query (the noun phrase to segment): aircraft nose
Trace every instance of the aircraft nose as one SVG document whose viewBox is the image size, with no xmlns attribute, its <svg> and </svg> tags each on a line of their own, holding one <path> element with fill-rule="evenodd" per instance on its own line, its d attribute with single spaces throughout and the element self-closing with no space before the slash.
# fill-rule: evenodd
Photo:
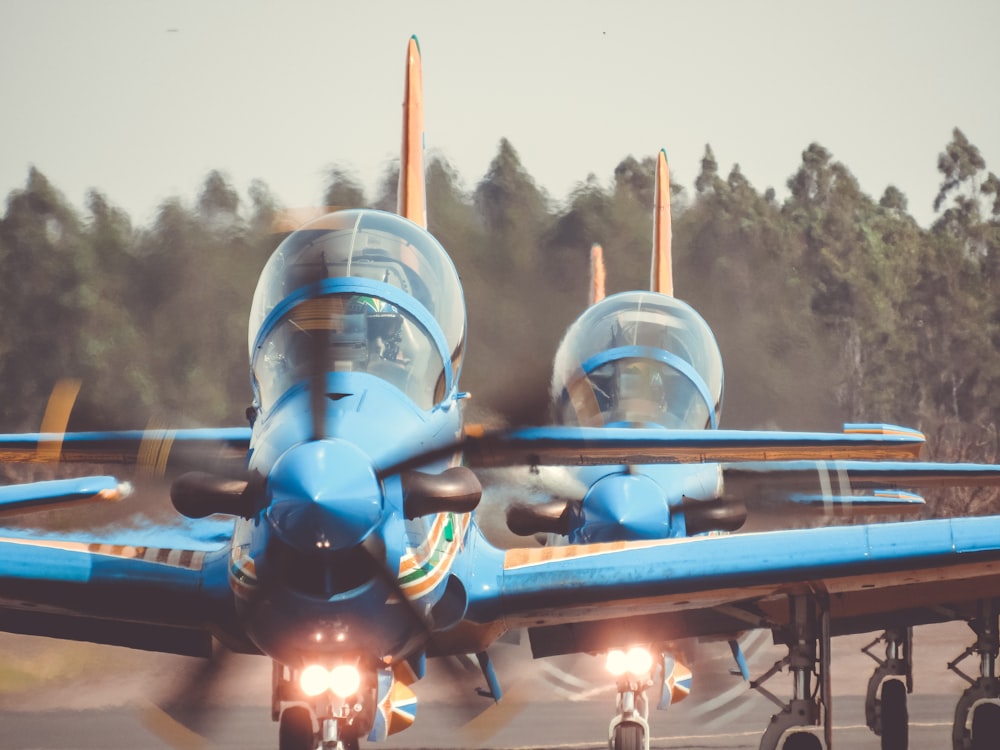
<svg viewBox="0 0 1000 750">
<path fill-rule="evenodd" d="M 603 478 L 594 484 L 584 499 L 583 512 L 590 541 L 610 541 L 624 538 L 633 540 L 665 537 L 669 535 L 670 523 L 670 513 L 662 488 L 647 475 L 615 474 Z"/>
<path fill-rule="evenodd" d="M 353 444 L 336 438 L 303 443 L 291 448 L 276 461 L 269 475 L 267 484 L 269 499 L 268 520 L 282 542 L 302 551 L 317 551 L 347 549 L 363 541 L 377 524 L 381 516 L 383 495 L 370 458 Z"/>
</svg>

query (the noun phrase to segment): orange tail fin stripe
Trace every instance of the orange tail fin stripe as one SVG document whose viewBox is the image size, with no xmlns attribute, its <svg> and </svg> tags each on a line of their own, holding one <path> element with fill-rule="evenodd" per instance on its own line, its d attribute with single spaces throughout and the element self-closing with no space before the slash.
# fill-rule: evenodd
<svg viewBox="0 0 1000 750">
<path fill-rule="evenodd" d="M 407 51 L 405 89 L 403 105 L 403 129 L 397 210 L 399 214 L 426 229 L 427 223 L 423 160 L 424 116 L 423 111 L 422 72 L 420 51 L 417 39 L 414 35 L 409 42 Z"/>
<path fill-rule="evenodd" d="M 671 249 L 672 235 L 670 197 L 670 184 L 669 169 L 665 149 L 658 153 L 655 181 L 653 255 L 651 273 L 651 291 L 673 296 L 672 260 Z"/>
<path fill-rule="evenodd" d="M 606 296 L 605 287 L 606 271 L 603 256 L 603 250 L 600 244 L 594 244 L 591 249 L 591 283 L 588 304 L 592 305 L 602 300 Z"/>
</svg>

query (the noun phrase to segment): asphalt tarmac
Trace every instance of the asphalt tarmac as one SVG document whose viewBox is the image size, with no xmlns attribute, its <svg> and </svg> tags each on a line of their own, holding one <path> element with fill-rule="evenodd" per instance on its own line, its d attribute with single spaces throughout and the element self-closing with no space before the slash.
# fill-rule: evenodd
<svg viewBox="0 0 1000 750">
<path fill-rule="evenodd" d="M 23 637 L 0 637 L 0 748 L 7 750 L 92 750 L 198 748 L 268 749 L 277 747 L 277 727 L 269 718 L 270 666 L 263 658 L 230 657 L 214 680 L 198 660 Z M 383 744 L 386 748 L 495 748 L 499 750 L 530 748 L 604 748 L 615 695 L 597 659 L 585 656 L 533 662 L 524 645 L 496 645 L 494 656 L 506 696 L 498 706 L 475 693 L 483 678 L 456 661 L 430 664 L 427 677 L 415 686 L 420 703 L 416 725 Z M 654 712 L 651 717 L 653 748 L 755 748 L 776 706 L 730 673 L 729 649 L 724 642 L 700 648 L 692 696 L 666 712 Z M 972 634 L 963 623 L 918 628 L 915 635 L 915 692 L 909 698 L 912 750 L 949 748 L 954 704 L 966 684 L 944 667 L 972 642 Z M 863 693 L 875 662 L 859 651 L 878 634 L 834 640 L 834 746 L 838 748 L 879 748 L 879 741 L 864 725 Z M 763 635 L 744 641 L 754 677 L 758 676 L 783 654 Z M 787 696 L 791 678 L 780 673 L 766 685 L 776 695 Z M 971 658 L 966 667 L 973 673 L 977 665 Z"/>
</svg>

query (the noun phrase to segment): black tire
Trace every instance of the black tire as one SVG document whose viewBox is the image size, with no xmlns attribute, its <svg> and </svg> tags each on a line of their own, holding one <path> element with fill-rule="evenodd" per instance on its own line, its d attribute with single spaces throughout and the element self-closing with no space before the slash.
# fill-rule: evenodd
<svg viewBox="0 0 1000 750">
<path fill-rule="evenodd" d="M 881 750 L 908 750 L 908 717 L 906 685 L 900 680 L 891 679 L 884 682 L 881 688 Z"/>
<path fill-rule="evenodd" d="M 317 745 L 316 737 L 313 730 L 312 715 L 307 708 L 300 706 L 293 706 L 288 708 L 281 714 L 279 726 L 279 750 L 316 750 Z"/>
<path fill-rule="evenodd" d="M 788 735 L 781 750 L 823 750 L 821 740 L 817 735 L 807 732 L 797 732 Z"/>
<path fill-rule="evenodd" d="M 972 737 L 971 746 L 972 750 L 995 750 L 1000 747 L 1000 705 L 993 703 L 984 703 L 977 706 L 973 714 L 972 725 Z"/>
<path fill-rule="evenodd" d="M 643 750 L 644 745 L 643 728 L 638 724 L 627 722 L 618 725 L 615 729 L 614 736 L 613 750 Z"/>
</svg>

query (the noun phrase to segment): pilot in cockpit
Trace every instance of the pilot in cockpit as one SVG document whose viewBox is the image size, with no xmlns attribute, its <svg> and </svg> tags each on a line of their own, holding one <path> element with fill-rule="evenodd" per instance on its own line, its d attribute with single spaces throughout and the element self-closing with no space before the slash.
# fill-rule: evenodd
<svg viewBox="0 0 1000 750">
<path fill-rule="evenodd" d="M 376 297 L 356 295 L 347 303 L 347 314 L 363 316 L 369 345 L 369 362 L 373 359 L 372 354 L 378 360 L 405 363 L 406 359 L 401 349 L 402 339 L 403 319 L 396 307 Z"/>
</svg>

